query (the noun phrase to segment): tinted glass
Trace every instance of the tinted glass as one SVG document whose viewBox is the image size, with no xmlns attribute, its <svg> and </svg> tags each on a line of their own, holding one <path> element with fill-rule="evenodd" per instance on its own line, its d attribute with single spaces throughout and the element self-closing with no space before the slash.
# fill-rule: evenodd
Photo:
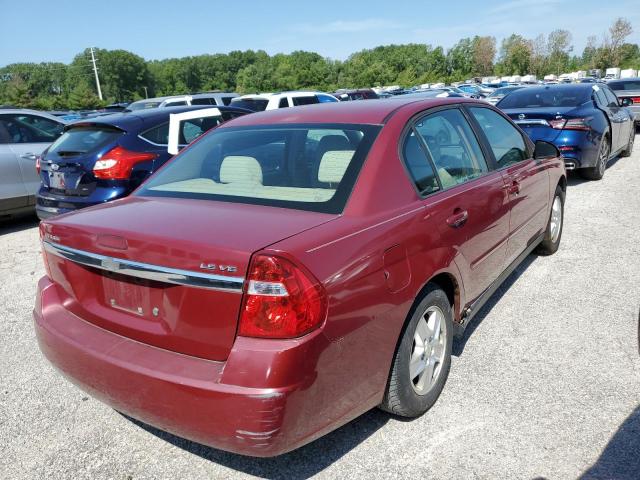
<svg viewBox="0 0 640 480">
<path fill-rule="evenodd" d="M 608 85 L 612 90 L 617 91 L 632 90 L 636 91 L 640 91 L 640 80 L 628 80 L 628 81 L 609 83 Z"/>
<path fill-rule="evenodd" d="M 54 153 L 63 156 L 79 155 L 95 151 L 105 145 L 114 141 L 125 133 L 119 130 L 108 128 L 82 127 L 75 127 L 67 130 L 49 149 L 49 153 Z"/>
<path fill-rule="evenodd" d="M 278 108 L 287 108 L 289 107 L 288 100 L 285 96 L 284 98 L 281 98 L 279 102 Z"/>
<path fill-rule="evenodd" d="M 278 206 L 336 213 L 341 211 L 354 185 L 357 174 L 380 127 L 367 125 L 326 125 L 320 124 L 311 129 L 303 126 L 291 125 L 275 127 L 257 126 L 216 130 L 178 156 L 144 185 L 137 195 L 205 199 Z"/>
<path fill-rule="evenodd" d="M 191 102 L 191 105 L 215 105 L 215 99 L 211 98 L 193 98 Z"/>
<path fill-rule="evenodd" d="M 165 107 L 185 106 L 186 106 L 188 102 L 184 101 L 177 101 L 175 102 L 171 102 L 166 104 Z"/>
<path fill-rule="evenodd" d="M 438 190 L 439 186 L 435 176 L 433 168 L 420 144 L 420 143 L 415 133 L 412 129 L 410 133 L 406 138 L 403 147 L 403 158 L 416 187 L 421 194 L 428 194 Z"/>
<path fill-rule="evenodd" d="M 429 156 L 435 166 L 437 174 L 443 187 L 448 188 L 476 178 L 489 170 L 478 142 L 470 126 L 461 111 L 457 109 L 448 109 L 424 117 L 415 123 L 415 129 L 425 142 Z"/>
<path fill-rule="evenodd" d="M 319 103 L 331 103 L 339 101 L 334 97 L 330 95 L 322 94 L 318 94 L 317 97 Z M 363 95 L 361 98 L 365 98 Z"/>
<path fill-rule="evenodd" d="M 314 95 L 313 96 L 297 97 L 293 97 L 292 100 L 294 106 L 307 105 L 319 103 L 319 102 L 318 98 Z"/>
<path fill-rule="evenodd" d="M 223 105 L 228 106 L 231 102 L 234 97 L 223 97 L 221 98 Z"/>
<path fill-rule="evenodd" d="M 509 94 L 500 101 L 499 107 L 503 109 L 517 108 L 556 107 L 575 107 L 584 103 L 589 100 L 591 93 L 591 88 L 585 85 L 580 87 L 551 87 L 537 88 L 535 87 L 519 89 Z"/>
<path fill-rule="evenodd" d="M 516 163 L 528 158 L 526 143 L 518 130 L 507 120 L 499 114 L 488 108 L 481 108 L 473 107 L 469 109 L 478 122 L 489 143 L 497 162 L 497 167 L 500 168 Z"/>
<path fill-rule="evenodd" d="M 223 112 L 222 117 L 211 117 L 187 120 L 180 123 L 180 130 L 179 145 L 186 145 L 194 140 L 203 133 L 223 122 L 242 115 L 237 113 Z M 154 144 L 163 146 L 168 145 L 169 126 L 169 122 L 165 122 L 155 127 L 140 133 L 140 137 Z"/>
<path fill-rule="evenodd" d="M 254 111 L 264 111 L 268 104 L 268 100 L 264 99 L 258 99 L 248 98 L 242 99 L 238 98 L 234 98 L 230 101 L 233 106 L 247 109 Z"/>
<path fill-rule="evenodd" d="M 606 107 L 608 103 L 608 101 L 602 89 L 599 88 L 594 92 L 596 101 L 600 107 Z"/>
<path fill-rule="evenodd" d="M 32 115 L 0 115 L 0 143 L 50 143 L 57 139 L 62 131 L 63 125 L 52 120 Z"/>
</svg>

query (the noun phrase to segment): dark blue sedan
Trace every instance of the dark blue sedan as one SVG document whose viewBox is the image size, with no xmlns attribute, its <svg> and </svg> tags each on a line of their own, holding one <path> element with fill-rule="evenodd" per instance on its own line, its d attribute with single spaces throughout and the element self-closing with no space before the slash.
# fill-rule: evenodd
<svg viewBox="0 0 640 480">
<path fill-rule="evenodd" d="M 496 105 L 512 118 L 529 136 L 533 141 L 542 140 L 555 144 L 563 155 L 567 170 L 577 169 L 587 179 L 598 180 L 603 177 L 608 161 L 617 155 L 630 156 L 635 136 L 633 117 L 623 101 L 619 101 L 609 87 L 603 84 L 572 84 L 570 85 L 552 85 L 525 88 L 512 92 Z"/>
<path fill-rule="evenodd" d="M 167 152 L 170 114 L 212 108 L 205 106 L 181 106 L 119 113 L 77 122 L 67 126 L 63 134 L 43 153 L 38 165 L 41 181 L 41 186 L 36 197 L 36 212 L 41 219 L 128 196 L 144 180 L 172 156 Z M 251 112 L 242 108 L 218 106 L 219 114 L 212 116 L 191 119 L 180 123 L 179 144 L 183 147 L 208 130 L 225 121 Z"/>
</svg>

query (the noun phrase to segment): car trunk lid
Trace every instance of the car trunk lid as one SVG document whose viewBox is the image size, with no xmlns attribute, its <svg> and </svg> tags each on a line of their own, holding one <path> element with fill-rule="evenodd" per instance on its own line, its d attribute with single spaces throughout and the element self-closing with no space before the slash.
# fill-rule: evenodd
<svg viewBox="0 0 640 480">
<path fill-rule="evenodd" d="M 549 142 L 554 142 L 558 137 L 562 130 L 552 128 L 549 122 L 556 120 L 572 118 L 574 113 L 579 107 L 539 107 L 537 108 L 509 109 L 503 110 L 512 120 L 522 128 L 533 141 L 541 140 Z"/>
<path fill-rule="evenodd" d="M 117 202 L 118 209 L 111 208 L 113 203 L 42 223 L 49 276 L 64 292 L 66 298 L 64 306 L 75 315 L 112 332 L 161 348 L 212 360 L 225 360 L 234 342 L 242 297 L 242 289 L 251 256 L 254 252 L 283 239 L 333 219 L 336 215 L 291 210 L 284 214 L 280 208 L 199 200 L 133 197 Z"/>
</svg>

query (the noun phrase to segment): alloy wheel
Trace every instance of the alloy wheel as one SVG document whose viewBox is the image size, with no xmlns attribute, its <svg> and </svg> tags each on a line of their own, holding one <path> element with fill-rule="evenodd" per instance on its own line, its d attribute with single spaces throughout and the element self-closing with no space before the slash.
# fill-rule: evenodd
<svg viewBox="0 0 640 480">
<path fill-rule="evenodd" d="M 446 343 L 448 334 L 444 314 L 441 309 L 436 306 L 430 306 L 420 318 L 416 326 L 412 350 L 409 365 L 410 380 L 414 390 L 419 395 L 424 395 L 428 393 L 439 378 L 442 364 L 444 360 Z"/>
<path fill-rule="evenodd" d="M 556 196 L 553 201 L 551 215 L 550 224 L 551 242 L 556 243 L 559 237 L 561 230 L 563 217 L 562 206 L 562 202 L 559 196 Z"/>
<path fill-rule="evenodd" d="M 600 177 L 604 175 L 609 158 L 609 145 L 607 141 L 603 139 L 602 144 L 601 150 L 600 157 L 598 161 L 598 166 Z"/>
</svg>

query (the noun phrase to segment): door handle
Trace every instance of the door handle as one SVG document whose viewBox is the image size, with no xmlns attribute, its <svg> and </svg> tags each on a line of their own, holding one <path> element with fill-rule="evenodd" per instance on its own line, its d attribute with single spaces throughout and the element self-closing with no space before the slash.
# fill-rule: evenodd
<svg viewBox="0 0 640 480">
<path fill-rule="evenodd" d="M 447 218 L 446 222 L 450 227 L 454 228 L 458 228 L 464 225 L 468 219 L 468 213 L 466 210 L 462 210 L 458 208 L 454 209 L 454 214 Z"/>
<path fill-rule="evenodd" d="M 33 153 L 25 153 L 20 155 L 21 158 L 29 160 L 34 160 L 34 162 L 37 158 L 37 155 Z"/>
</svg>

